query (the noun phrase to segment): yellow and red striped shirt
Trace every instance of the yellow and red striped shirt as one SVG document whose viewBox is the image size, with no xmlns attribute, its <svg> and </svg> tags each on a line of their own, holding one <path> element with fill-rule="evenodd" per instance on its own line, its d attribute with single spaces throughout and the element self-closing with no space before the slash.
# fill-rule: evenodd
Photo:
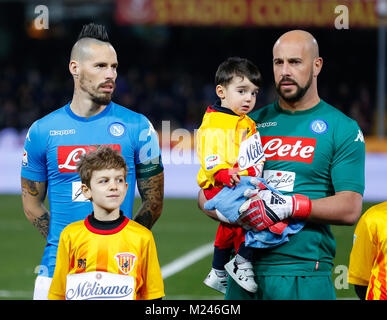
<svg viewBox="0 0 387 320">
<path fill-rule="evenodd" d="M 246 115 L 237 116 L 231 110 L 215 105 L 208 107 L 203 117 L 202 123 L 197 132 L 196 138 L 197 146 L 197 153 L 201 166 L 197 177 L 197 181 L 200 188 L 206 189 L 212 186 L 223 187 L 223 185 L 216 185 L 214 176 L 219 170 L 233 168 L 237 163 L 237 159 L 241 142 L 256 133 L 256 125 L 254 121 Z"/>
<path fill-rule="evenodd" d="M 125 217 L 119 226 L 110 230 L 103 230 L 93 227 L 89 221 L 90 216 L 84 220 L 75 222 L 67 226 L 62 232 L 60 237 L 55 270 L 48 297 L 52 299 L 65 299 L 120 298 L 129 296 L 133 299 L 142 300 L 156 299 L 164 296 L 164 287 L 157 255 L 155 243 L 151 231 L 139 224 Z M 69 279 L 75 280 L 76 288 L 69 289 Z M 106 279 L 112 278 L 114 285 L 102 282 L 101 278 Z"/>
<path fill-rule="evenodd" d="M 357 225 L 354 236 L 354 242 L 350 257 L 349 271 L 348 276 L 348 281 L 354 285 L 367 286 L 366 300 L 387 300 L 387 284 L 386 279 L 387 267 L 387 201 L 372 207 L 363 214 Z"/>
</svg>

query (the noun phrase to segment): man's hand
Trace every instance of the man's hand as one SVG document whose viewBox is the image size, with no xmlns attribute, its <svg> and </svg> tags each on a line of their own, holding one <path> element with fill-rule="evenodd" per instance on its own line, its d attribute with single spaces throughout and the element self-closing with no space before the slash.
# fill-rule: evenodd
<svg viewBox="0 0 387 320">
<path fill-rule="evenodd" d="M 266 189 L 266 188 L 261 182 L 254 191 L 250 189 L 244 194 L 249 199 L 239 208 L 240 215 L 238 222 L 246 229 L 260 231 L 288 218 L 306 219 L 310 215 L 311 209 L 311 202 L 309 198 L 305 196 L 297 194 L 292 196 L 286 196 L 278 194 Z"/>
</svg>

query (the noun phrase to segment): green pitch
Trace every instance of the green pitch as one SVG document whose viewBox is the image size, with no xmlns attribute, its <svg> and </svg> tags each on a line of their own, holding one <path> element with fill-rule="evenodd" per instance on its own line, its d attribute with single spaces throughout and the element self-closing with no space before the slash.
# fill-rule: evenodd
<svg viewBox="0 0 387 320">
<path fill-rule="evenodd" d="M 43 239 L 23 215 L 20 196 L 10 195 L 0 195 L 1 210 L 0 239 L 0 253 L 2 260 L 0 267 L 0 299 L 31 299 L 35 276 L 35 268 L 39 265 L 44 246 Z M 204 215 L 197 207 L 195 199 L 165 199 L 163 214 L 152 230 L 156 241 L 160 263 L 162 267 L 193 250 L 214 240 L 217 227 L 217 223 Z M 202 282 L 210 269 L 212 256 L 209 254 L 181 271 L 171 275 L 165 279 L 165 285 L 166 299 L 223 299 L 222 295 L 213 290 L 206 287 Z M 337 252 L 332 277 L 335 284 L 337 298 L 356 298 L 353 286 L 346 283 L 346 275 L 353 236 L 354 226 L 332 226 L 337 243 Z M 373 204 L 365 202 L 363 212 Z M 136 199 L 135 208 L 139 205 L 140 200 Z"/>
</svg>

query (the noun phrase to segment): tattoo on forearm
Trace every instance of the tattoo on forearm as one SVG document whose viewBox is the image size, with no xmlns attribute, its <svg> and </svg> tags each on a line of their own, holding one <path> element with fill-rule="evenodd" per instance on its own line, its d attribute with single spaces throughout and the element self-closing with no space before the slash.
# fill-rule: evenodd
<svg viewBox="0 0 387 320">
<path fill-rule="evenodd" d="M 147 211 L 145 212 L 141 212 L 141 214 L 139 213 L 134 220 L 144 226 L 148 228 L 148 229 L 152 229 L 151 228 L 153 224 L 153 218 L 151 212 Z"/>
<path fill-rule="evenodd" d="M 163 172 L 152 177 L 137 180 L 137 186 L 143 202 L 134 220 L 139 223 L 150 229 L 159 217 L 161 213 L 163 204 L 164 190 L 164 177 Z"/>
<path fill-rule="evenodd" d="M 35 197 L 39 195 L 37 184 L 39 182 L 29 180 L 24 178 L 21 178 L 22 184 L 22 188 L 23 196 L 25 196 L 27 192 L 30 195 Z"/>
<path fill-rule="evenodd" d="M 32 221 L 33 224 L 43 236 L 45 238 L 47 238 L 48 235 L 50 218 L 49 214 L 46 212 L 41 216 Z"/>
<path fill-rule="evenodd" d="M 43 236 L 43 237 L 47 238 L 49 227 L 50 216 L 43 204 L 46 195 L 47 189 L 47 182 L 43 181 L 43 182 L 28 180 L 30 179 L 21 178 L 22 195 L 24 211 L 27 217 Z"/>
</svg>

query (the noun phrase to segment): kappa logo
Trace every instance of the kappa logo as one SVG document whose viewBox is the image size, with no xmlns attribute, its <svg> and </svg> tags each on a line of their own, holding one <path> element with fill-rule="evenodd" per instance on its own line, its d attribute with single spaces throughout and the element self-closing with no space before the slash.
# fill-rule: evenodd
<svg viewBox="0 0 387 320">
<path fill-rule="evenodd" d="M 359 128 L 358 133 L 358 134 L 355 140 L 354 139 L 355 143 L 357 141 L 359 141 L 364 143 L 364 137 L 362 132 Z"/>
<path fill-rule="evenodd" d="M 76 134 L 76 130 L 74 129 L 66 129 L 62 130 L 50 130 L 49 134 L 51 135 L 49 136 L 55 136 L 60 135 L 58 136 L 71 135 Z"/>
<path fill-rule="evenodd" d="M 136 261 L 137 259 L 136 255 L 126 252 L 124 253 L 119 253 L 114 256 L 116 260 L 120 271 L 125 274 L 129 274 L 133 269 Z"/>
<path fill-rule="evenodd" d="M 266 122 L 262 123 L 257 123 L 256 126 L 257 129 L 260 128 L 270 127 L 277 126 L 277 122 Z"/>
</svg>

